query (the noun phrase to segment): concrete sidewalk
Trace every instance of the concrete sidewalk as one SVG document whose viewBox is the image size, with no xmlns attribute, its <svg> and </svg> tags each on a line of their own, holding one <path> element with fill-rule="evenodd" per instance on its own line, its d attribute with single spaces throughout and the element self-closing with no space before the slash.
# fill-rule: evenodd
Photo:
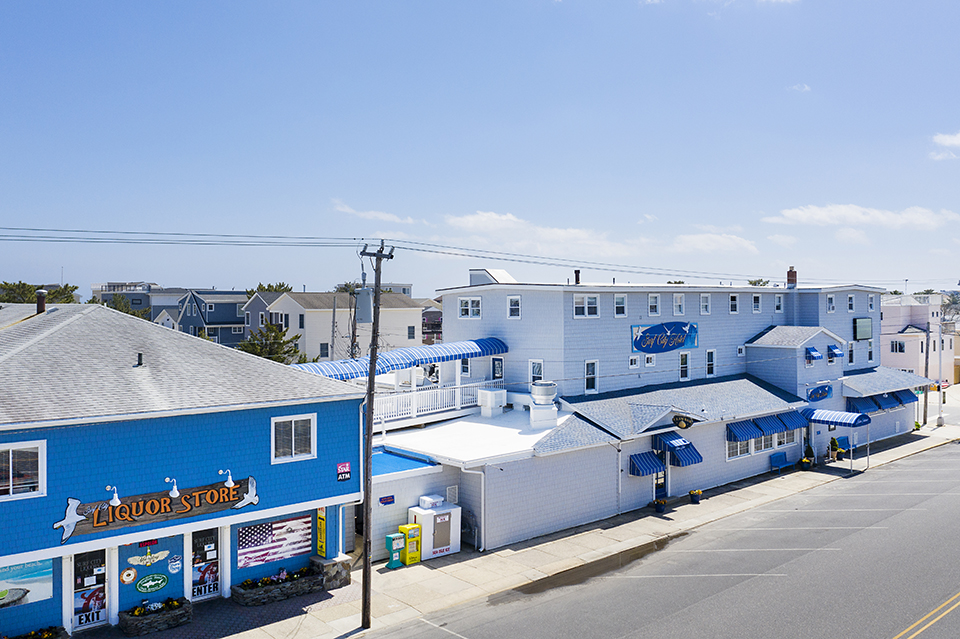
<svg viewBox="0 0 960 639">
<path fill-rule="evenodd" d="M 578 567 L 587 575 L 593 563 L 613 563 L 623 554 L 713 521 L 831 482 L 848 474 L 850 461 L 822 464 L 809 472 L 789 471 L 779 477 L 769 474 L 706 491 L 700 504 L 690 504 L 686 498 L 674 501 L 661 516 L 648 508 L 485 553 L 470 550 L 395 570 L 387 570 L 382 563 L 375 564 L 372 588 L 372 629 L 382 628 L 447 607 L 556 576 L 567 570 L 575 582 Z M 323 639 L 360 634 L 360 570 L 356 570 L 352 586 L 329 593 L 329 598 L 302 607 L 299 614 L 229 636 L 245 639 Z M 871 469 L 960 438 L 960 426 L 935 427 L 936 411 L 930 426 L 873 445 L 869 461 Z M 859 450 L 853 464 L 854 471 L 866 469 L 866 455 Z"/>
</svg>

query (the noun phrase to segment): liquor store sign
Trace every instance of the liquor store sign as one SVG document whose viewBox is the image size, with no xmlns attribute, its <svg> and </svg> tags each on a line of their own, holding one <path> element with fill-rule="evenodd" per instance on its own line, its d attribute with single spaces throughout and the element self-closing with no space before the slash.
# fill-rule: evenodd
<svg viewBox="0 0 960 639">
<path fill-rule="evenodd" d="M 231 509 L 239 509 L 251 504 L 259 503 L 256 481 L 252 476 L 239 481 L 228 487 L 221 483 L 185 489 L 174 497 L 167 491 L 122 498 L 120 505 L 111 505 L 109 500 L 83 503 L 78 499 L 68 498 L 64 518 L 54 523 L 53 528 L 62 530 L 61 545 L 74 535 L 80 535 L 201 515 Z"/>
</svg>

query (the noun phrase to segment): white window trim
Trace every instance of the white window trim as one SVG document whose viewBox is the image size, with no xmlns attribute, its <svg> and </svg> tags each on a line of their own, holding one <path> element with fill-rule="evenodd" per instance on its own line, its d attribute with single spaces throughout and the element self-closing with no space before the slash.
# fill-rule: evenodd
<svg viewBox="0 0 960 639">
<path fill-rule="evenodd" d="M 700 293 L 700 315 L 711 315 L 711 294 L 707 293 Z M 704 301 L 706 301 L 706 305 L 704 305 Z"/>
<path fill-rule="evenodd" d="M 47 490 L 46 440 L 33 440 L 29 441 L 8 442 L 0 444 L 0 449 L 7 451 L 12 450 L 38 448 L 38 489 L 35 491 L 17 494 L 13 494 L 12 475 L 13 467 L 11 458 L 11 463 L 10 467 L 11 477 L 10 495 L 0 495 L 0 502 L 13 501 L 46 496 Z"/>
<path fill-rule="evenodd" d="M 317 444 L 317 413 L 293 415 L 280 416 L 271 418 L 271 428 L 270 432 L 271 444 L 271 465 L 303 461 L 316 458 Z M 293 454 L 289 457 L 285 457 L 280 459 L 276 458 L 276 452 L 275 448 L 276 440 L 275 428 L 277 422 L 291 422 L 291 428 L 293 428 L 293 422 L 301 419 L 309 419 L 311 424 L 311 452 L 308 454 L 303 454 L 299 455 Z M 292 444 L 294 450 L 296 447 L 295 440 Z"/>
<path fill-rule="evenodd" d="M 729 314 L 739 314 L 739 294 L 730 294 L 728 300 L 728 306 Z M 734 311 L 734 305 L 737 308 Z"/>
<path fill-rule="evenodd" d="M 691 378 L 691 364 L 690 351 L 680 351 L 678 354 L 678 375 L 679 381 L 689 381 Z M 686 358 L 686 377 L 683 376 L 683 366 L 682 362 L 685 356 Z"/>
<path fill-rule="evenodd" d="M 660 316 L 661 312 L 660 297 L 660 293 L 648 293 L 647 310 L 648 316 Z M 651 311 L 651 301 L 655 301 L 656 305 L 656 312 Z"/>
<path fill-rule="evenodd" d="M 751 301 L 752 305 L 752 311 L 755 315 L 762 312 L 762 295 L 757 293 L 753 294 L 752 295 Z"/>
<path fill-rule="evenodd" d="M 574 294 L 574 308 L 573 315 L 574 319 L 596 318 L 600 317 L 599 308 L 599 296 L 595 294 Z M 583 314 L 577 314 L 578 302 L 580 302 L 579 306 L 583 309 Z M 592 314 L 589 312 L 592 307 L 596 311 Z M 592 298 L 594 302 L 592 306 L 588 301 Z"/>
<path fill-rule="evenodd" d="M 656 354 L 645 354 L 644 361 L 644 367 L 655 367 L 656 363 Z"/>
<path fill-rule="evenodd" d="M 847 365 L 855 365 L 855 353 L 854 342 L 848 342 L 847 353 Z"/>
<path fill-rule="evenodd" d="M 855 312 L 855 295 L 849 294 L 847 301 L 847 310 L 851 313 Z"/>
<path fill-rule="evenodd" d="M 460 297 L 458 300 L 458 319 L 467 319 L 471 320 L 478 319 L 482 319 L 482 297 Z M 477 313 L 474 316 L 474 301 L 478 302 L 476 309 Z M 464 308 L 466 308 L 467 314 L 463 315 Z M 464 302 L 466 302 L 466 307 L 464 307 Z"/>
<path fill-rule="evenodd" d="M 265 326 L 265 313 L 260 311 L 259 316 L 259 327 L 262 327 L 261 328 Z"/>
<path fill-rule="evenodd" d="M 871 312 L 875 310 L 875 295 L 871 294 L 869 295 L 868 296 L 868 310 L 871 311 Z"/>
<path fill-rule="evenodd" d="M 726 456 L 727 461 L 749 457 L 752 453 L 752 440 L 745 442 L 727 442 L 726 452 L 727 458 Z M 729 455 L 730 449 L 730 444 L 736 444 L 738 447 L 738 454 L 732 457 Z M 746 451 L 741 453 L 739 449 L 742 444 L 746 444 Z"/>
<path fill-rule="evenodd" d="M 745 346 L 743 345 L 738 345 L 737 348 L 737 356 L 740 357 L 744 357 L 745 355 Z"/>
<path fill-rule="evenodd" d="M 207 303 L 207 309 L 206 307 L 207 312 L 213 312 L 215 309 L 215 304 L 213 303 Z"/>
<path fill-rule="evenodd" d="M 522 315 L 522 300 L 520 295 L 511 295 L 507 297 L 507 318 L 517 320 L 521 319 Z M 513 308 L 510 303 L 514 300 L 518 301 L 516 306 L 517 314 L 512 316 L 511 312 Z"/>
<path fill-rule="evenodd" d="M 597 394 L 599 385 L 599 360 L 586 360 L 584 363 L 584 390 L 585 394 Z M 590 364 L 594 364 L 594 373 L 591 377 L 587 375 L 587 368 Z M 593 389 L 587 389 L 587 383 L 588 379 L 593 379 Z"/>
<path fill-rule="evenodd" d="M 788 429 L 790 430 L 780 432 L 775 435 L 774 445 L 776 449 L 790 447 L 798 444 L 800 438 L 797 437 L 797 429 Z M 780 443 L 780 435 L 786 435 L 786 433 L 793 433 L 793 442 L 788 442 Z"/>
<path fill-rule="evenodd" d="M 532 383 L 534 381 L 542 381 L 544 378 L 544 365 L 542 359 L 529 359 L 528 362 L 528 373 L 527 375 L 528 383 Z M 533 380 L 533 366 L 535 363 L 539 363 L 541 372 L 540 380 Z"/>
<path fill-rule="evenodd" d="M 673 293 L 673 316 L 684 316 L 685 312 L 685 295 L 681 293 Z"/>
<path fill-rule="evenodd" d="M 626 294 L 614 294 L 614 317 L 628 317 L 627 296 Z M 617 299 L 622 297 L 623 301 L 623 313 L 618 312 L 617 307 Z"/>
<path fill-rule="evenodd" d="M 640 367 L 640 359 L 639 355 L 630 355 L 628 362 L 628 367 L 631 369 L 636 369 Z"/>
<path fill-rule="evenodd" d="M 459 361 L 460 376 L 469 378 L 471 375 L 471 362 L 469 358 L 461 358 Z"/>
<path fill-rule="evenodd" d="M 244 317 L 245 310 L 244 312 L 243 308 L 243 304 L 238 303 L 237 306 L 237 317 Z"/>
<path fill-rule="evenodd" d="M 834 313 L 836 309 L 835 300 L 835 295 L 829 293 L 826 297 L 826 313 Z"/>
<path fill-rule="evenodd" d="M 232 334 L 243 334 L 243 331 L 244 333 L 243 327 L 232 327 Z"/>
<path fill-rule="evenodd" d="M 874 362 L 874 340 L 872 339 L 867 340 L 868 351 L 868 355 L 867 362 Z"/>
<path fill-rule="evenodd" d="M 250 314 L 249 312 L 245 312 L 244 317 L 244 326 L 250 326 Z"/>
<path fill-rule="evenodd" d="M 716 355 L 717 351 L 714 349 L 709 349 L 705 351 L 705 377 L 715 377 L 716 375 L 717 362 Z M 709 371 L 711 363 L 713 368 L 713 372 Z M 709 361 L 712 355 L 712 362 Z"/>
<path fill-rule="evenodd" d="M 775 294 L 775 305 L 774 309 L 775 313 L 784 313 L 783 306 L 783 294 Z"/>
</svg>

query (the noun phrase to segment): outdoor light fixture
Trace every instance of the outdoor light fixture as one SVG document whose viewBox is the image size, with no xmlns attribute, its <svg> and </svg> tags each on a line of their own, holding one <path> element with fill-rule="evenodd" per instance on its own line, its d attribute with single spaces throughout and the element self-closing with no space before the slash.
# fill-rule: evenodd
<svg viewBox="0 0 960 639">
<path fill-rule="evenodd" d="M 112 490 L 113 491 L 113 495 L 109 502 L 110 505 L 115 507 L 121 505 L 120 497 L 118 497 L 117 490 L 116 486 L 107 485 L 105 488 L 108 492 Z"/>
<path fill-rule="evenodd" d="M 176 479 L 168 477 L 165 479 L 165 483 L 173 483 L 173 488 L 169 492 L 169 496 L 175 499 L 180 496 L 180 492 L 178 491 Z"/>
<path fill-rule="evenodd" d="M 232 475 L 230 469 L 225 470 L 219 470 L 218 473 L 220 475 L 227 474 L 227 479 L 224 483 L 224 486 L 228 488 L 233 487 L 235 484 L 232 479 Z"/>
</svg>

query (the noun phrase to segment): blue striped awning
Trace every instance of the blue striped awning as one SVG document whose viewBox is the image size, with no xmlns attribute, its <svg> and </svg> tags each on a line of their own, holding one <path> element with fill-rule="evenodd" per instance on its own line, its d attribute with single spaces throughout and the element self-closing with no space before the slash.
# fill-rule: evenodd
<svg viewBox="0 0 960 639">
<path fill-rule="evenodd" d="M 806 360 L 822 360 L 823 358 L 822 354 L 814 347 L 806 347 Z"/>
<path fill-rule="evenodd" d="M 878 409 L 876 404 L 868 397 L 847 397 L 847 407 L 850 412 L 863 413 L 867 413 L 876 412 Z"/>
<path fill-rule="evenodd" d="M 756 418 L 753 421 L 765 435 L 772 435 L 790 430 L 775 414 Z"/>
<path fill-rule="evenodd" d="M 864 414 L 808 408 L 804 408 L 800 412 L 809 422 L 836 426 L 857 427 L 869 424 L 871 421 L 870 417 Z"/>
<path fill-rule="evenodd" d="M 790 411 L 778 414 L 778 418 L 790 429 L 804 428 L 808 425 L 806 419 L 799 413 L 795 411 Z"/>
<path fill-rule="evenodd" d="M 502 354 L 508 352 L 508 346 L 498 338 L 483 338 L 481 339 L 397 349 L 380 353 L 377 359 L 376 374 L 380 375 L 396 370 L 408 369 L 419 365 Z M 370 362 L 368 357 L 324 362 L 314 362 L 291 365 L 303 370 L 335 379 L 346 380 L 368 376 Z"/>
<path fill-rule="evenodd" d="M 871 396 L 871 399 L 879 405 L 881 409 L 886 409 L 897 408 L 901 405 L 897 398 L 891 393 L 884 393 Z"/>
<path fill-rule="evenodd" d="M 665 466 L 655 451 L 647 451 L 641 453 L 630 455 L 630 474 L 634 476 L 645 476 L 658 473 L 665 472 Z"/>
<path fill-rule="evenodd" d="M 828 346 L 828 351 L 831 357 L 836 358 L 843 358 L 844 354 L 842 350 L 837 346 L 832 344 Z"/>
<path fill-rule="evenodd" d="M 726 441 L 742 442 L 761 437 L 763 432 L 751 421 L 747 420 L 745 421 L 734 422 L 727 425 Z"/>
<path fill-rule="evenodd" d="M 907 389 L 893 391 L 893 395 L 904 405 L 911 403 L 917 402 L 918 398 L 915 393 Z"/>
<path fill-rule="evenodd" d="M 674 431 L 656 434 L 653 439 L 653 448 L 660 451 L 669 450 L 670 454 L 670 464 L 674 466 L 682 467 L 699 463 L 703 461 L 702 456 L 691 443 Z"/>
</svg>

